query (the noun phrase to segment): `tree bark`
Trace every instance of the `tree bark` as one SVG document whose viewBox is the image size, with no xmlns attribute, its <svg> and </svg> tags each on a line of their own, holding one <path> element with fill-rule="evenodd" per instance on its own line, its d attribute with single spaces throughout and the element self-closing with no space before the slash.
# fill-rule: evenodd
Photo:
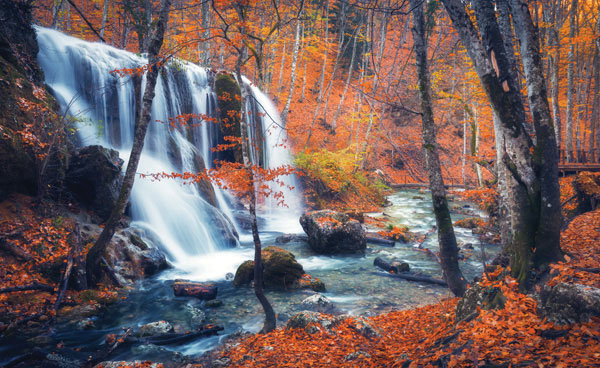
<svg viewBox="0 0 600 368">
<path fill-rule="evenodd" d="M 161 7 L 155 31 L 149 43 L 148 54 L 149 69 L 146 75 L 146 84 L 142 102 L 141 113 L 137 115 L 133 144 L 125 175 L 117 201 L 106 223 L 102 232 L 94 245 L 87 254 L 86 263 L 88 282 L 90 286 L 96 285 L 100 280 L 102 269 L 102 259 L 107 246 L 114 234 L 127 205 L 134 182 L 137 168 L 143 148 L 146 132 L 150 122 L 152 103 L 155 93 L 155 88 L 160 68 L 158 55 L 163 42 L 166 25 L 168 21 L 171 0 L 161 0 Z"/>
<path fill-rule="evenodd" d="M 249 206 L 249 212 L 251 216 L 251 228 L 254 245 L 254 287 L 255 295 L 259 301 L 265 314 L 265 320 L 261 332 L 268 333 L 276 328 L 276 316 L 272 306 L 264 293 L 263 278 L 262 251 L 262 247 L 257 225 L 256 206 L 256 186 L 252 164 L 250 156 L 250 147 L 248 129 L 248 116 L 246 106 L 248 99 L 248 94 L 246 87 L 243 83 L 241 69 L 246 57 L 246 46 L 244 45 L 238 52 L 235 71 L 237 80 L 240 86 L 241 96 L 240 123 L 243 163 L 249 177 L 250 183 L 250 190 L 248 194 Z M 244 5 L 238 7 L 238 14 L 242 23 L 246 21 Z M 244 26 L 240 26 L 240 33 L 244 34 L 245 31 Z"/>
<path fill-rule="evenodd" d="M 567 163 L 573 161 L 572 153 L 573 149 L 573 136 L 574 104 L 575 86 L 574 79 L 575 69 L 574 71 L 575 61 L 575 48 L 574 41 L 576 30 L 576 21 L 578 0 L 573 0 L 571 5 L 570 16 L 570 31 L 569 35 L 570 43 L 568 55 L 567 80 L 567 86 L 566 131 L 566 137 L 565 146 Z"/>
<path fill-rule="evenodd" d="M 248 140 L 246 104 L 247 98 L 247 92 L 242 80 L 241 67 L 243 60 L 243 54 L 239 54 L 236 69 L 236 75 L 241 91 L 241 118 L 240 120 L 241 130 L 243 162 L 250 179 L 251 187 L 249 194 L 249 210 L 251 217 L 251 228 L 254 244 L 254 288 L 255 294 L 261 305 L 265 314 L 265 320 L 261 332 L 268 333 L 276 328 L 276 318 L 275 313 L 269 301 L 266 297 L 264 291 L 263 282 L 262 247 L 257 225 L 255 185 L 252 164 L 249 153 L 250 152 Z"/>
<path fill-rule="evenodd" d="M 539 100 L 545 99 L 546 89 L 530 91 L 530 101 L 536 102 L 532 109 L 536 131 L 536 147 L 525 129 L 526 117 L 521 97 L 508 56 L 498 24 L 493 4 L 485 0 L 473 0 L 473 6 L 478 26 L 473 25 L 463 3 L 459 0 L 442 0 L 469 55 L 499 122 L 497 132 L 504 152 L 502 158 L 507 170 L 508 207 L 511 220 L 511 240 L 507 250 L 511 258 L 511 271 L 523 291 L 529 288 L 534 275 L 533 268 L 544 270 L 549 260 L 560 258 L 559 239 L 553 235 L 560 229 L 560 222 L 556 224 L 556 219 L 560 219 L 560 206 L 552 205 L 559 200 L 554 198 L 558 184 L 553 174 L 557 169 L 556 156 L 552 162 L 553 150 L 547 146 L 549 141 L 553 143 L 555 156 L 556 148 L 552 124 Z M 528 44 L 538 36 L 529 34 L 534 26 L 524 25 L 520 32 L 516 32 L 527 53 L 523 59 L 528 87 L 541 87 L 538 74 L 535 70 L 539 67 L 539 53 L 535 56 L 535 47 Z M 512 16 L 531 23 L 530 13 L 521 1 L 510 8 Z M 507 0 L 498 0 L 500 4 Z M 550 166 L 544 169 L 541 165 Z"/>
<path fill-rule="evenodd" d="M 335 134 L 336 127 L 337 121 L 340 115 L 342 106 L 350 84 L 352 77 L 355 60 L 357 44 L 357 40 L 360 34 L 360 30 L 362 29 L 362 18 L 360 23 L 359 23 L 357 32 L 353 40 L 352 54 L 346 82 L 345 83 L 344 89 L 336 110 L 331 126 L 332 133 Z"/>
<path fill-rule="evenodd" d="M 547 97 L 547 90 L 543 72 L 537 31 L 532 22 L 527 3 L 523 0 L 510 0 L 513 22 L 520 45 L 521 56 L 526 79 L 529 103 L 536 134 L 536 145 L 533 156 L 539 179 L 539 197 L 535 201 L 539 201 L 538 226 L 537 225 L 534 259 L 534 266 L 538 268 L 546 267 L 551 262 L 559 261 L 562 257 L 562 253 L 560 249 L 560 230 L 562 223 L 562 214 L 560 208 L 560 195 L 558 163 L 559 158 L 554 128 Z"/>
<path fill-rule="evenodd" d="M 299 13 L 298 19 L 296 21 L 296 27 L 295 40 L 292 59 L 291 70 L 291 78 L 286 103 L 283 110 L 281 114 L 281 118 L 282 126 L 285 127 L 286 125 L 287 117 L 292 100 L 297 76 L 296 71 L 298 59 L 299 50 L 301 35 L 301 26 L 302 8 Z"/>
<path fill-rule="evenodd" d="M 434 119 L 431 98 L 430 78 L 428 69 L 427 40 L 423 7 L 423 2 L 419 0 L 410 0 L 413 17 L 413 35 L 415 56 L 421 105 L 422 133 L 431 193 L 438 232 L 438 240 L 440 251 L 440 259 L 444 277 L 451 291 L 458 296 L 462 296 L 466 289 L 466 281 L 460 270 L 458 262 L 458 248 L 447 201 L 438 152 Z"/>
</svg>

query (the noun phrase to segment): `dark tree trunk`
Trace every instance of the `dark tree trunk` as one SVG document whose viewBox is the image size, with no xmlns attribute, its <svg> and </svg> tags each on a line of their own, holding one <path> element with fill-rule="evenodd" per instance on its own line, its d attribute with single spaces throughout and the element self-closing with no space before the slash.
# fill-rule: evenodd
<svg viewBox="0 0 600 368">
<path fill-rule="evenodd" d="M 133 186 L 138 165 L 143 148 L 146 133 L 150 120 L 152 103 L 155 93 L 155 88 L 160 68 L 158 64 L 161 61 L 158 56 L 163 40 L 166 26 L 168 19 L 171 0 L 162 0 L 159 16 L 155 31 L 149 43 L 148 54 L 148 61 L 150 68 L 146 75 L 146 84 L 142 101 L 141 113 L 136 118 L 134 140 L 124 179 L 120 191 L 119 196 L 100 236 L 88 253 L 86 259 L 87 277 L 90 286 L 96 285 L 100 280 L 102 272 L 102 259 L 107 246 L 114 234 L 124 212 Z"/>
<path fill-rule="evenodd" d="M 559 158 L 553 123 L 547 96 L 547 90 L 542 67 L 537 30 L 533 24 L 527 3 L 522 0 L 509 0 L 516 34 L 520 44 L 521 56 L 526 79 L 529 103 L 536 134 L 536 145 L 533 155 L 534 163 L 539 180 L 539 208 L 534 257 L 534 267 L 541 268 L 562 258 L 560 247 L 560 231 L 562 220 L 560 197 L 558 162 Z"/>
<path fill-rule="evenodd" d="M 511 219 L 511 240 L 507 250 L 510 255 L 512 275 L 518 280 L 522 291 L 530 287 L 534 268 L 544 269 L 548 262 L 560 258 L 559 238 L 554 234 L 560 227 L 560 211 L 557 195 L 557 175 L 552 174 L 557 170 L 556 150 L 548 147 L 550 141 L 555 147 L 555 142 L 551 119 L 539 100 L 547 98 L 545 88 L 540 85 L 539 53 L 532 44 L 537 42 L 537 36 L 529 34 L 536 29 L 520 23 L 517 33 L 522 44 L 523 61 L 529 88 L 534 89 L 530 93 L 530 101 L 534 101 L 536 106 L 532 106 L 536 131 L 536 143 L 535 147 L 525 128 L 526 115 L 514 71 L 509 59 L 510 50 L 506 50 L 497 20 L 493 2 L 485 0 L 476 0 L 472 2 L 477 22 L 477 30 L 471 20 L 461 0 L 442 0 L 469 55 L 499 122 L 499 141 L 504 151 L 502 158 L 508 172 L 506 183 L 509 215 Z M 532 22 L 529 13 L 524 11 L 522 2 L 514 3 L 518 7 L 511 7 L 511 14 L 515 21 Z"/>
<path fill-rule="evenodd" d="M 251 217 L 251 228 L 253 237 L 255 254 L 254 255 L 254 288 L 255 294 L 261 305 L 265 314 L 265 320 L 261 332 L 266 333 L 273 331 L 276 327 L 276 315 L 271 305 L 264 292 L 263 278 L 262 247 L 257 225 L 256 206 L 255 180 L 250 155 L 250 148 L 248 138 L 248 116 L 246 108 L 246 103 L 248 94 L 246 87 L 243 83 L 241 69 L 246 57 L 246 48 L 244 45 L 238 52 L 235 72 L 237 80 L 240 85 L 241 96 L 240 127 L 242 147 L 243 163 L 249 177 L 251 189 L 248 194 L 249 204 L 249 210 Z M 237 9 L 240 20 L 245 21 L 245 8 L 241 6 Z M 243 34 L 246 31 L 242 25 L 239 32 Z"/>
<path fill-rule="evenodd" d="M 423 2 L 419 0 L 411 0 L 411 5 L 413 17 L 413 33 L 415 56 L 421 105 L 422 131 L 430 187 L 438 232 L 438 240 L 440 251 L 440 259 L 444 277 L 451 291 L 458 296 L 462 296 L 466 289 L 466 282 L 460 270 L 458 262 L 458 248 L 447 201 L 438 152 L 436 137 L 436 131 L 432 109 L 430 79 L 428 67 L 427 46 L 427 38 L 423 6 Z"/>
</svg>

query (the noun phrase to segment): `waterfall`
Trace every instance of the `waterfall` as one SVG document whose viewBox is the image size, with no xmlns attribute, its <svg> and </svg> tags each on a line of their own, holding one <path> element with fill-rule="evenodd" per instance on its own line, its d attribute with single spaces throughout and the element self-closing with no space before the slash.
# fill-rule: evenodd
<svg viewBox="0 0 600 368">
<path fill-rule="evenodd" d="M 134 90 L 134 77 L 121 77 L 111 74 L 111 70 L 136 67 L 147 64 L 145 57 L 103 44 L 83 41 L 50 29 L 37 27 L 39 50 L 38 59 L 45 75 L 45 81 L 65 112 L 76 118 L 78 137 L 82 146 L 97 144 L 118 150 L 121 158 L 127 161 L 132 144 L 135 116 L 136 94 Z M 234 246 L 238 243 L 237 234 L 240 228 L 235 221 L 232 197 L 228 192 L 213 186 L 210 195 L 198 185 L 183 184 L 175 180 L 165 179 L 158 181 L 137 178 L 130 197 L 132 225 L 145 231 L 147 237 L 166 250 L 169 260 L 177 267 L 193 267 L 190 260 Z M 190 113 L 216 116 L 217 99 L 211 85 L 210 72 L 198 66 L 181 60 L 174 60 L 159 73 L 152 109 L 152 116 L 137 173 L 197 172 L 204 167 L 212 167 L 214 158 L 211 148 L 217 146 L 219 131 L 217 124 L 206 122 L 185 127 L 169 128 L 168 118 Z M 267 113 L 256 121 L 264 128 L 263 163 L 269 167 L 290 163 L 289 153 L 277 144 L 277 139 L 286 136 L 271 120 L 278 122 L 278 114 L 270 100 L 255 87 L 251 87 L 254 108 Z M 291 205 L 286 209 L 271 208 L 274 203 L 267 203 L 261 214 L 266 229 L 286 232 L 298 230 L 298 218 L 301 207 L 300 190 L 286 191 L 286 201 Z M 295 178 L 288 178 L 289 185 L 294 185 Z M 145 81 L 142 77 L 141 84 L 143 92 Z"/>
</svg>

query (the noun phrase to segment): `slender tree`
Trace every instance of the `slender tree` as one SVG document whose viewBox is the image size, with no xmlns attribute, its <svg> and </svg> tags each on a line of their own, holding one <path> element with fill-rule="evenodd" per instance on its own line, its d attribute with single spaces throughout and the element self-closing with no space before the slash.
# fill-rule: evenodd
<svg viewBox="0 0 600 368">
<path fill-rule="evenodd" d="M 169 17 L 169 10 L 172 0 L 161 0 L 161 6 L 153 35 L 150 40 L 148 50 L 148 70 L 146 74 L 146 83 L 141 105 L 141 112 L 136 115 L 134 139 L 126 171 L 117 201 L 98 239 L 88 253 L 86 259 L 86 266 L 89 285 L 94 285 L 98 283 L 102 275 L 104 255 L 107 246 L 113 236 L 126 208 L 134 182 L 138 164 L 140 159 L 148 126 L 150 121 L 152 104 L 155 93 L 155 87 L 162 60 L 159 55 Z"/>
<path fill-rule="evenodd" d="M 424 1 L 420 0 L 410 0 L 412 10 L 413 22 L 413 37 L 419 92 L 421 104 L 422 136 L 433 206 L 438 232 L 438 241 L 440 252 L 440 260 L 444 277 L 451 291 L 458 296 L 462 296 L 466 289 L 466 281 L 460 270 L 458 262 L 458 248 L 448 205 L 439 158 L 432 104 L 430 80 L 427 51 L 428 47 L 428 37 L 423 7 Z"/>
</svg>

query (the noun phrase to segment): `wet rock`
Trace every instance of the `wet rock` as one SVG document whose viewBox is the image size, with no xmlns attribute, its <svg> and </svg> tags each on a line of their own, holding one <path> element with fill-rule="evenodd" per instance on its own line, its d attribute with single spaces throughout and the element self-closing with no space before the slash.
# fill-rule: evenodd
<svg viewBox="0 0 600 368">
<path fill-rule="evenodd" d="M 133 367 L 137 367 L 158 368 L 165 366 L 161 363 L 150 363 L 143 361 L 136 360 L 134 361 L 105 361 L 98 364 L 93 367 L 96 368 L 112 368 Z"/>
<path fill-rule="evenodd" d="M 186 296 L 195 297 L 199 299 L 206 300 L 216 299 L 218 289 L 217 286 L 211 283 L 207 283 L 184 280 L 176 280 L 172 285 L 175 296 Z"/>
<path fill-rule="evenodd" d="M 454 225 L 458 227 L 475 230 L 476 229 L 480 228 L 483 224 L 483 220 L 479 218 L 475 217 L 469 217 L 455 222 Z"/>
<path fill-rule="evenodd" d="M 279 247 L 269 246 L 262 251 L 263 255 L 264 279 L 265 287 L 280 288 L 286 289 L 297 283 L 304 273 L 303 267 L 297 262 L 293 254 Z"/>
<path fill-rule="evenodd" d="M 317 312 L 322 313 L 331 313 L 335 308 L 333 303 L 329 299 L 322 295 L 317 293 L 317 294 L 311 296 L 306 298 L 300 303 L 300 307 L 303 309 Z"/>
<path fill-rule="evenodd" d="M 81 320 L 76 324 L 77 329 L 84 330 L 92 329 L 96 328 L 94 321 L 94 319 L 90 318 L 86 318 Z"/>
<path fill-rule="evenodd" d="M 228 367 L 231 363 L 231 359 L 227 357 L 222 357 L 224 358 L 217 359 L 212 362 L 212 367 L 216 367 L 214 368 L 221 367 Z"/>
<path fill-rule="evenodd" d="M 359 333 L 363 336 L 370 339 L 377 337 L 381 337 L 380 330 L 372 325 L 370 321 L 362 317 L 354 317 L 353 320 L 353 328 Z"/>
<path fill-rule="evenodd" d="M 293 241 L 305 241 L 308 239 L 306 235 L 298 234 L 284 234 L 279 236 L 275 239 L 275 243 L 278 244 L 286 244 Z"/>
<path fill-rule="evenodd" d="M 354 352 L 349 354 L 344 357 L 344 360 L 347 361 L 352 361 L 358 359 L 362 357 L 366 358 L 370 358 L 370 354 L 366 353 L 368 352 L 360 351 L 356 351 Z"/>
<path fill-rule="evenodd" d="M 115 272 L 117 278 L 122 285 L 128 285 L 147 276 L 151 276 L 169 267 L 165 254 L 158 248 L 154 244 L 141 230 L 134 228 L 126 228 L 116 232 L 107 247 L 105 252 L 104 257 Z M 98 225 L 88 223 L 82 226 L 81 234 L 83 243 L 87 243 L 97 238 L 102 230 Z M 107 284 L 112 284 L 112 281 L 107 276 L 101 281 Z"/>
<path fill-rule="evenodd" d="M 185 307 L 188 312 L 190 315 L 190 321 L 192 325 L 202 325 L 206 319 L 206 314 L 200 309 L 190 305 L 186 305 Z"/>
<path fill-rule="evenodd" d="M 233 283 L 237 287 L 243 286 L 245 285 L 249 285 L 254 278 L 254 262 L 250 260 L 246 260 L 240 265 L 236 271 Z"/>
<path fill-rule="evenodd" d="M 329 210 L 323 210 L 305 213 L 301 216 L 300 223 L 308 236 L 308 243 L 315 252 L 325 254 L 356 253 L 364 253 L 366 246 L 366 239 L 365 232 L 361 225 L 358 221 L 351 219 L 348 215 Z"/>
<path fill-rule="evenodd" d="M 68 190 L 82 203 L 87 206 L 99 215 L 103 220 L 107 219 L 118 197 L 122 178 L 121 169 L 124 161 L 120 159 L 117 151 L 97 145 L 84 147 L 75 154 L 66 173 L 65 183 Z"/>
<path fill-rule="evenodd" d="M 104 306 L 96 301 L 91 300 L 87 303 L 73 306 L 65 306 L 59 309 L 58 314 L 57 312 L 58 321 L 62 323 L 66 323 L 78 325 L 82 321 L 99 314 L 104 310 Z"/>
<path fill-rule="evenodd" d="M 584 285 L 576 284 L 560 283 L 554 286 L 545 286 L 542 290 L 540 294 L 541 301 L 540 306 L 541 314 L 549 319 L 549 321 L 559 324 L 566 324 L 581 323 L 589 321 L 591 316 L 600 317 L 600 289 Z"/>
<path fill-rule="evenodd" d="M 309 288 L 324 289 L 324 284 L 317 279 L 313 279 L 308 275 L 304 274 L 303 267 L 296 260 L 294 255 L 290 252 L 278 247 L 270 246 L 262 250 L 264 282 L 264 287 L 275 289 L 283 289 L 288 290 L 302 288 Z M 234 285 L 238 287 L 245 285 L 249 285 L 254 278 L 254 262 L 249 260 L 242 263 L 238 268 L 234 280 Z"/>
<path fill-rule="evenodd" d="M 329 332 L 336 325 L 344 318 L 340 317 L 336 317 L 312 311 L 303 311 L 298 313 L 290 318 L 286 325 L 287 328 L 298 328 L 305 329 L 307 333 L 311 334 L 316 332 L 321 328 Z"/>
<path fill-rule="evenodd" d="M 223 302 L 222 300 L 214 299 L 215 300 L 210 300 L 205 302 L 204 306 L 208 308 L 217 308 L 223 306 Z"/>
<path fill-rule="evenodd" d="M 152 322 L 141 326 L 137 334 L 138 337 L 154 336 L 169 333 L 174 331 L 173 326 L 169 322 L 165 321 L 155 321 L 157 322 Z"/>
</svg>

